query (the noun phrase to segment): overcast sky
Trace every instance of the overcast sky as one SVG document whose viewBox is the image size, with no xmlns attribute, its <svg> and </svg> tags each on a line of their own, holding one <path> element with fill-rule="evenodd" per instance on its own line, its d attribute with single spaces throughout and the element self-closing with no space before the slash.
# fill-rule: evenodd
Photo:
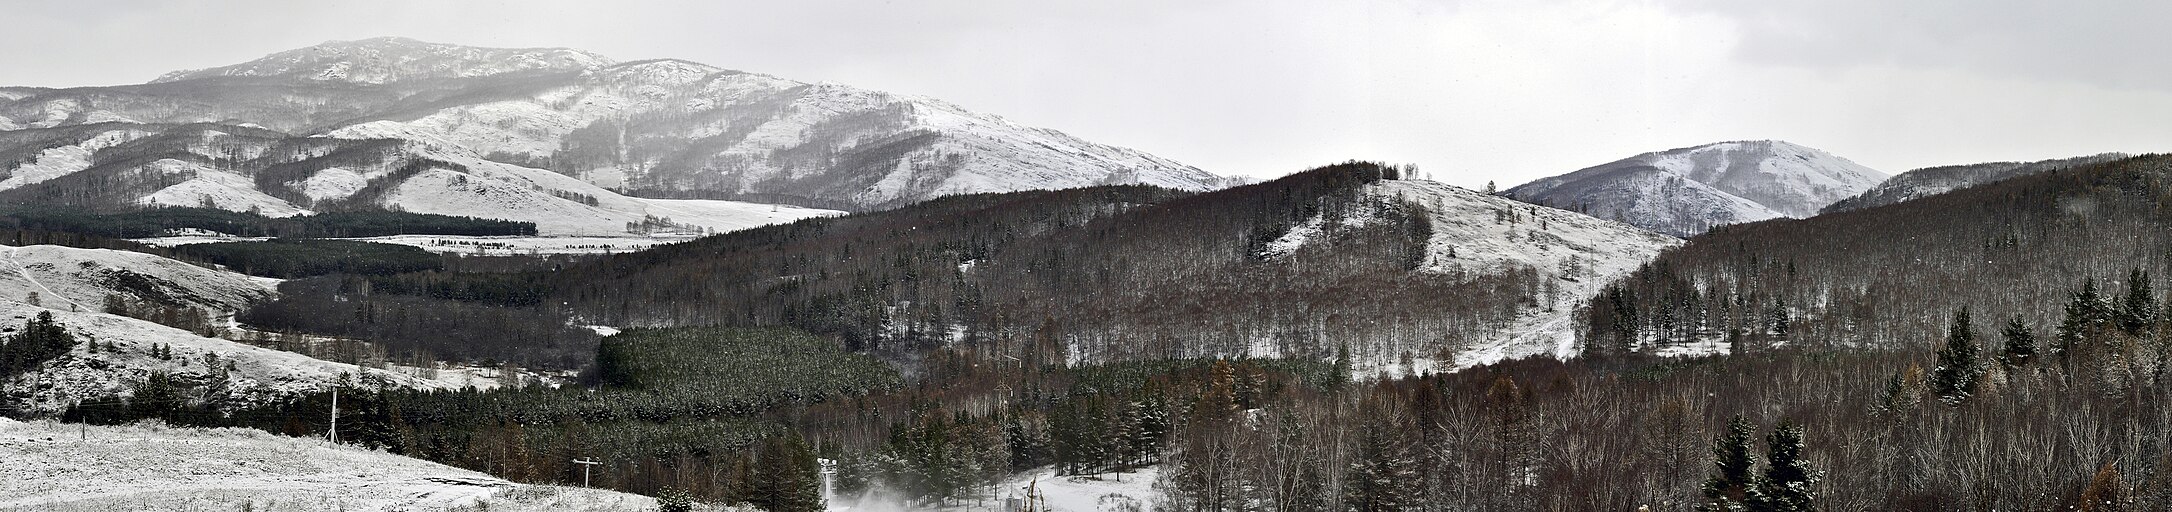
<svg viewBox="0 0 2172 512">
<path fill-rule="evenodd" d="M 2172 19 L 2172 1 L 1885 0 L 1473 1 L 1094 0 L 1078 2 L 851 1 L 683 2 L 207 1 L 7 2 L 7 40 L 0 47 L 0 84 L 50 86 L 138 83 L 174 69 L 212 67 L 326 41 L 390 35 L 477 46 L 582 48 L 623 60 L 671 57 L 792 78 L 936 97 L 980 111 L 1170 157 L 1217 173 L 1272 176 L 1349 158 L 1418 164 L 1431 177 L 1471 187 L 1496 179 L 1503 187 L 1648 151 L 1726 140 L 1780 139 L 1820 148 L 1890 173 L 1930 165 L 2172 150 L 2172 73 L 2162 21 Z"/>
</svg>

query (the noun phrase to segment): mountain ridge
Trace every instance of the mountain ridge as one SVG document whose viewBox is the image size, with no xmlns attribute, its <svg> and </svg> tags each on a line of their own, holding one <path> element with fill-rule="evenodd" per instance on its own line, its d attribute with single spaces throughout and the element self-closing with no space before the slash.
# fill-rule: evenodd
<svg viewBox="0 0 2172 512">
<path fill-rule="evenodd" d="M 1531 203 L 1561 207 L 1680 236 L 1690 236 L 1718 226 L 1782 217 L 1799 218 L 1815 215 L 1819 208 L 1869 188 L 1885 178 L 1885 174 L 1823 151 L 1777 140 L 1721 142 L 1649 152 L 1556 176 L 1543 178 L 1508 189 L 1503 195 Z"/>
</svg>

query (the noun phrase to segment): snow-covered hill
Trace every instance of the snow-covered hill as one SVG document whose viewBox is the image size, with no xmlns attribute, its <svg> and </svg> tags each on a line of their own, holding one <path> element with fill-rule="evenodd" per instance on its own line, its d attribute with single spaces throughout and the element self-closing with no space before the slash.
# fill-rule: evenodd
<svg viewBox="0 0 2172 512">
<path fill-rule="evenodd" d="M 653 498 L 596 489 L 519 484 L 480 473 L 382 452 L 326 443 L 320 439 L 290 438 L 253 430 L 172 428 L 153 424 L 126 426 L 91 426 L 0 420 L 0 480 L 0 509 L 55 511 L 161 510 L 354 511 L 490 510 L 495 511 L 605 511 L 654 510 Z"/>
<path fill-rule="evenodd" d="M 1569 209 L 1679 236 L 1696 235 L 1717 226 L 1782 217 L 1801 218 L 1814 215 L 1825 206 L 1869 189 L 1885 179 L 1885 174 L 1819 150 L 1780 141 L 1745 141 L 1720 143 L 1648 153 L 1559 176 L 1541 179 L 1505 191 L 1503 195 L 1527 202 Z"/>
<path fill-rule="evenodd" d="M 141 320 L 115 315 L 43 308 L 11 301 L 0 301 L 0 329 L 17 329 L 41 312 L 49 312 L 81 342 L 67 354 L 45 364 L 38 371 L 18 376 L 3 385 L 7 407 L 54 414 L 76 403 L 112 402 L 134 396 L 135 388 L 154 372 L 165 372 L 176 383 L 191 388 L 189 401 L 224 408 L 261 404 L 328 389 L 341 381 L 415 389 L 459 389 L 458 383 L 422 378 L 408 373 L 319 360 L 307 356 L 210 337 Z M 100 348 L 92 353 L 88 342 L 95 340 Z"/>
<path fill-rule="evenodd" d="M 2096 155 L 2031 162 L 2001 162 L 1922 168 L 1899 174 L 1856 196 L 1845 199 L 1825 207 L 1821 212 L 1826 213 L 1863 209 L 1906 201 L 2007 179 L 2065 168 L 2099 163 L 2128 157 L 2117 152 Z"/>
<path fill-rule="evenodd" d="M 56 413 L 72 404 L 118 400 L 134 395 L 136 387 L 154 372 L 166 373 L 177 383 L 191 388 L 190 401 L 225 408 L 264 403 L 324 389 L 342 381 L 418 389 L 459 389 L 470 381 L 454 371 L 424 379 L 430 372 L 379 369 L 315 359 L 304 355 L 244 344 L 134 318 L 104 313 L 108 297 L 122 297 L 138 311 L 148 306 L 198 310 L 215 322 L 273 294 L 277 281 L 206 268 L 148 254 L 39 245 L 23 247 L 0 247 L 0 332 L 13 332 L 41 313 L 49 313 L 80 341 L 71 351 L 33 371 L 0 384 L 0 408 Z"/>
<path fill-rule="evenodd" d="M 1661 250 L 1681 244 L 1678 238 L 1565 210 L 1536 206 L 1428 180 L 1388 180 L 1369 187 L 1368 193 L 1421 206 L 1431 217 L 1432 234 L 1421 272 L 1461 274 L 1497 273 L 1516 268 L 1530 268 L 1558 286 L 1558 293 L 1540 299 L 1552 301 L 1529 309 L 1506 332 L 1472 346 L 1460 347 L 1454 361 L 1438 362 L 1435 370 L 1458 369 L 1510 359 L 1547 355 L 1566 359 L 1579 353 L 1572 312 L 1610 281 L 1653 259 Z"/>
<path fill-rule="evenodd" d="M 793 80 L 669 59 L 622 63 L 570 49 L 491 49 L 383 38 L 326 43 L 214 69 L 172 73 L 144 85 L 69 89 L 11 89 L 0 101 L 0 131 L 0 150 L 0 190 L 42 183 L 60 192 L 15 194 L 12 200 L 61 196 L 102 203 L 208 205 L 286 215 L 315 210 L 309 203 L 397 188 L 391 208 L 402 198 L 449 208 L 420 197 L 460 182 L 445 173 L 392 174 L 419 158 L 457 160 L 478 175 L 526 174 L 508 187 L 544 182 L 544 190 L 608 198 L 555 180 L 475 163 L 479 161 L 573 178 L 596 187 L 643 191 L 652 196 L 730 198 L 854 209 L 887 207 L 953 194 L 1141 183 L 1191 190 L 1218 188 L 1237 183 L 1173 161 L 971 111 L 938 100 Z M 478 214 L 505 202 L 509 218 L 540 212 L 534 198 L 509 198 L 503 192 L 454 191 L 454 203 Z M 248 136 L 178 136 L 116 149 L 116 145 L 181 126 Z M 32 131 L 79 129 L 107 122 L 108 140 L 58 140 Z M 88 188 L 124 184 L 125 196 Z M 540 218 L 566 217 L 556 210 Z"/>
<path fill-rule="evenodd" d="M 277 281 L 210 269 L 154 255 L 123 251 L 38 245 L 21 247 L 0 246 L 0 300 L 25 302 L 36 292 L 39 304 L 55 309 L 89 312 L 102 311 L 109 295 L 119 295 L 133 302 L 172 307 L 188 307 L 207 311 L 213 316 L 240 310 L 257 301 L 270 298 Z"/>
<path fill-rule="evenodd" d="M 369 208 L 535 222 L 543 235 L 628 236 L 632 234 L 722 232 L 841 213 L 834 210 L 733 201 L 694 199 L 671 200 L 630 197 L 563 174 L 490 160 L 464 146 L 393 140 L 287 136 L 276 132 L 223 125 L 177 125 L 102 124 L 86 126 L 18 131 L 16 138 L 41 150 L 20 152 L 19 164 L 0 178 L 0 193 L 15 202 L 36 204 L 58 200 L 85 207 L 150 205 L 217 208 L 280 217 L 309 214 L 319 210 Z"/>
</svg>

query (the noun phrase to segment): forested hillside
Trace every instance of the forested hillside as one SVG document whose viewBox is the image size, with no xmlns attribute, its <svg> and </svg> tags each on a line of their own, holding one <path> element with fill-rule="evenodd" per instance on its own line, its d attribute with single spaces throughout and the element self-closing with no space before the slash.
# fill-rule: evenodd
<svg viewBox="0 0 2172 512">
<path fill-rule="evenodd" d="M 2160 283 L 2131 281 L 2130 276 L 2164 278 L 2172 259 L 2172 218 L 2165 207 L 2172 188 L 2166 177 L 2172 157 L 2144 156 L 2032 175 L 1907 202 L 1798 220 L 1780 220 L 1720 228 L 1664 255 L 1603 293 L 1590 310 L 1588 335 L 1602 345 L 1663 345 L 1701 340 L 1744 339 L 1757 345 L 1802 344 L 1817 346 L 1924 347 L 1936 341 L 1951 311 L 1969 307 L 1977 317 L 1998 323 L 2013 319 L 2038 332 L 2047 332 L 2063 320 L 2061 305 L 2091 277 L 2109 295 L 2138 286 L 2143 292 Z M 2159 300 L 2145 293 L 2143 303 Z"/>
<path fill-rule="evenodd" d="M 847 348 L 910 361 L 934 347 L 960 347 L 987 357 L 1050 363 L 1229 356 L 1326 358 L 1346 345 L 1377 369 L 1399 362 L 1401 371 L 1457 360 L 1461 353 L 1520 327 L 1527 316 L 1563 312 L 1595 283 L 1633 265 L 1673 239 L 1578 215 L 1444 187 L 1399 184 L 1400 168 L 1349 162 L 1266 183 L 1201 194 L 1135 186 L 951 197 L 901 209 L 749 230 L 536 272 L 507 274 L 419 273 L 369 279 L 369 287 L 290 288 L 287 299 L 259 311 L 292 310 L 286 315 L 252 314 L 250 322 L 301 327 L 323 321 L 284 304 L 385 301 L 442 300 L 570 315 L 576 323 L 622 326 L 791 326 L 842 339 Z M 1550 352 L 1557 339 L 1536 335 L 1534 342 Z"/>
</svg>

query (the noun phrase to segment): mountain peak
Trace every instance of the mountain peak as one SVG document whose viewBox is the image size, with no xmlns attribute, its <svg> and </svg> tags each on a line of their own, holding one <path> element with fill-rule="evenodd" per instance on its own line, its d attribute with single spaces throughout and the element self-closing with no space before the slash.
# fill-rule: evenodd
<svg viewBox="0 0 2172 512">
<path fill-rule="evenodd" d="M 309 81 L 335 81 L 378 84 L 415 79 L 473 77 L 520 71 L 578 71 L 596 69 L 613 64 L 614 60 L 589 52 L 565 48 L 491 48 L 427 42 L 403 37 L 379 37 L 357 40 L 335 40 L 307 47 L 279 52 L 248 62 L 200 70 L 177 71 L 156 78 L 152 84 L 224 76 L 281 77 Z"/>
<path fill-rule="evenodd" d="M 1507 191 L 1510 197 L 1534 203 L 1565 207 L 1680 236 L 1690 236 L 1719 225 L 1783 217 L 1801 218 L 1815 215 L 1820 208 L 1868 189 L 1887 178 L 1885 174 L 1818 149 L 1778 140 L 1750 140 L 1722 142 L 1651 152 L 1518 186 Z"/>
</svg>

